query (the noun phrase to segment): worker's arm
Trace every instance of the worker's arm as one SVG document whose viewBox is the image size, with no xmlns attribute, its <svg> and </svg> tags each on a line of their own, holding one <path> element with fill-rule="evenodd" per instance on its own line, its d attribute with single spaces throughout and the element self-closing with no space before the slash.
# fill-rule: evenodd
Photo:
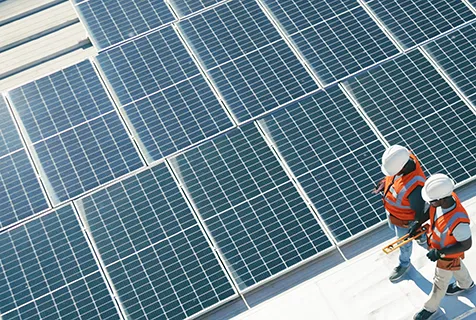
<svg viewBox="0 0 476 320">
<path fill-rule="evenodd" d="M 472 244 L 471 231 L 469 223 L 460 223 L 453 229 L 452 233 L 458 242 L 453 246 L 441 249 L 440 252 L 446 255 L 447 254 L 458 253 L 463 252 L 471 248 Z"/>
<path fill-rule="evenodd" d="M 421 194 L 422 187 L 421 186 L 417 186 L 410 194 L 408 197 L 409 199 L 411 209 L 415 212 L 415 221 L 423 223 L 423 222 L 427 220 L 428 219 L 424 220 L 423 221 L 425 212 L 424 213 L 425 206 L 425 202 L 422 197 Z"/>
<path fill-rule="evenodd" d="M 410 205 L 411 209 L 415 212 L 415 221 L 411 226 L 409 232 L 410 236 L 416 235 L 422 224 L 429 219 L 429 211 L 425 211 L 425 202 L 421 195 L 422 186 L 418 186 L 410 193 L 409 198 Z"/>
<path fill-rule="evenodd" d="M 472 245 L 472 239 L 470 236 L 470 238 L 461 242 L 458 242 L 454 245 L 450 247 L 444 248 L 438 251 L 443 254 L 446 255 L 457 253 L 460 253 L 466 251 L 470 249 Z"/>
</svg>

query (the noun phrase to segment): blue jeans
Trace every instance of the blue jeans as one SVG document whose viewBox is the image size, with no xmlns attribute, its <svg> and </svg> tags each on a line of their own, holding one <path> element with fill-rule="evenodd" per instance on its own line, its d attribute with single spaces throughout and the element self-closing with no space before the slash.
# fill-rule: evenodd
<svg viewBox="0 0 476 320">
<path fill-rule="evenodd" d="M 404 267 L 408 267 L 410 264 L 410 259 L 412 252 L 412 247 L 413 241 L 411 241 L 406 244 L 400 247 L 399 264 L 400 266 Z M 393 225 L 389 223 L 391 227 L 395 232 L 396 235 L 398 239 L 399 238 L 409 233 L 409 228 L 405 228 Z"/>
</svg>

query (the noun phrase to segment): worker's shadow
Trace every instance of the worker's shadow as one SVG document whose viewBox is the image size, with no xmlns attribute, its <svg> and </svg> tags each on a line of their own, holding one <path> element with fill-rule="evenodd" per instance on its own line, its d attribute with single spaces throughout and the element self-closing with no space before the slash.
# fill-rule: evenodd
<svg viewBox="0 0 476 320">
<path fill-rule="evenodd" d="M 467 304 L 459 300 L 458 301 L 458 296 L 445 296 L 442 300 L 440 307 L 445 310 L 445 313 L 449 316 L 446 319 L 450 318 L 451 319 L 457 316 L 462 314 L 471 309 L 473 309 L 473 306 Z M 417 286 L 425 293 L 429 296 L 431 294 L 433 283 L 426 279 L 417 269 L 412 267 L 408 272 L 407 276 L 410 280 L 414 281 Z M 472 290 L 467 293 L 463 295 L 470 300 L 476 306 L 476 290 Z M 445 319 L 445 316 L 441 317 L 438 317 L 438 319 Z M 426 301 L 422 301 L 422 304 Z"/>
</svg>

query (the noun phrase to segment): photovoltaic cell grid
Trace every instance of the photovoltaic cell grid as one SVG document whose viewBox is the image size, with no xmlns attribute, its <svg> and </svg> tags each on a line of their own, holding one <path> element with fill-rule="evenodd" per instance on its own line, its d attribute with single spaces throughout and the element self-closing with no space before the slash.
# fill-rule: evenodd
<svg viewBox="0 0 476 320">
<path fill-rule="evenodd" d="M 23 144 L 22 143 L 18 132 L 16 128 L 13 120 L 8 109 L 8 107 L 3 97 L 0 94 L 0 158 L 8 154 L 23 148 Z"/>
<path fill-rule="evenodd" d="M 269 1 L 265 1 L 271 10 L 294 43 L 295 43 L 304 57 L 311 65 L 323 83 L 328 84 L 370 66 L 399 52 L 389 39 L 367 13 L 359 6 L 357 0 L 350 3 L 345 3 L 338 1 L 334 3 L 329 3 L 325 1 L 301 1 L 297 3 L 293 1 Z M 286 8 L 290 12 L 283 12 Z M 324 10 L 321 14 L 315 13 Z"/>
<path fill-rule="evenodd" d="M 187 190 L 198 212 L 203 218 L 240 289 L 245 289 L 330 247 L 330 242 L 310 210 L 304 202 L 258 131 L 253 124 L 249 124 L 203 144 L 178 156 L 172 160 L 174 169 Z"/>
<path fill-rule="evenodd" d="M 0 203 L 2 203 L 0 210 L 0 229 L 5 227 L 20 220 L 49 208 L 49 205 L 41 188 L 38 180 L 31 163 L 24 148 L 13 153 L 0 157 Z"/>
<path fill-rule="evenodd" d="M 206 11 L 201 14 L 179 22 L 178 26 L 210 77 L 233 114 L 241 122 L 250 119 L 318 88 L 317 84 L 281 37 L 255 1 L 233 1 Z"/>
<path fill-rule="evenodd" d="M 297 1 L 285 0 L 278 1 L 276 0 L 262 0 L 271 11 L 288 34 L 293 34 L 316 25 L 333 18 L 338 15 L 349 11 L 359 6 L 358 1 L 350 0 L 315 1 L 313 2 L 309 0 L 295 0 Z"/>
<path fill-rule="evenodd" d="M 451 175 L 458 183 L 476 175 L 476 116 L 451 88 L 423 55 L 418 51 L 413 51 L 368 72 L 346 81 L 345 85 L 367 114 L 390 144 L 401 144 L 409 147 L 421 161 L 427 173 L 445 173 Z"/>
<path fill-rule="evenodd" d="M 186 202 L 164 163 L 135 175 L 76 202 L 86 221 L 98 249 L 126 311 L 132 319 L 183 319 L 234 295 L 234 291 Z"/>
<path fill-rule="evenodd" d="M 475 18 L 476 16 L 461 0 L 426 0 L 410 1 L 392 0 L 386 1 L 376 0 L 367 4 L 389 30 L 396 39 L 402 44 L 404 48 L 409 48 L 420 43 L 425 41 Z"/>
<path fill-rule="evenodd" d="M 119 43 L 123 41 L 168 23 L 175 20 L 165 1 L 159 0 L 145 0 L 141 1 L 127 0 L 88 0 L 77 5 L 79 13 L 92 38 L 97 45 L 99 50 Z"/>
<path fill-rule="evenodd" d="M 47 190 L 55 204 L 69 199 L 142 166 L 142 162 L 114 108 L 90 62 L 85 61 L 10 91 L 8 95 L 23 127 L 40 166 L 47 186 L 51 185 Z"/>
<path fill-rule="evenodd" d="M 16 128 L 5 101 L 2 96 L 0 99 L 0 202 L 2 204 L 0 211 L 0 229 L 18 221 L 48 208 L 49 206 L 46 199 L 31 163 L 21 141 L 20 136 Z"/>
<path fill-rule="evenodd" d="M 78 64 L 21 86 L 8 92 L 8 96 L 19 116 L 23 124 L 28 129 L 28 136 L 32 143 L 35 143 L 96 118 L 101 115 L 114 110 L 112 103 L 106 94 L 90 62 L 86 60 Z"/>
<path fill-rule="evenodd" d="M 4 319 L 25 319 L 29 318 L 54 319 L 118 319 L 119 317 L 111 296 L 99 271 L 95 260 L 82 233 L 81 229 L 71 206 L 66 206 L 8 232 L 0 234 L 0 316 Z"/>
<path fill-rule="evenodd" d="M 175 152 L 214 135 L 232 126 L 232 122 L 202 76 L 195 76 L 146 98 L 136 101 L 124 107 L 130 122 L 145 148 L 144 152 L 150 161 L 160 159 Z"/>
<path fill-rule="evenodd" d="M 179 17 L 183 17 L 187 15 L 203 9 L 216 4 L 225 0 L 169 0 L 169 2 L 174 11 Z"/>
<path fill-rule="evenodd" d="M 167 27 L 113 49 L 100 53 L 96 58 L 107 79 L 114 91 L 121 105 L 125 105 L 190 78 L 199 75 L 199 71 L 191 57 L 185 49 L 172 27 Z"/>
<path fill-rule="evenodd" d="M 380 163 L 380 156 L 386 149 L 337 85 L 328 89 L 317 93 L 259 120 L 260 125 L 270 137 L 282 156 L 309 196 L 317 211 L 337 240 L 341 241 L 366 229 L 385 219 L 385 216 L 380 197 L 368 195 L 375 182 L 381 178 Z"/>
<path fill-rule="evenodd" d="M 112 49 L 100 54 L 97 58 L 101 67 L 126 113 L 130 123 L 139 137 L 149 161 L 157 160 L 220 132 L 230 127 L 232 123 L 220 102 L 217 98 L 180 41 L 173 29 L 169 27 L 119 47 Z"/>
<path fill-rule="evenodd" d="M 435 41 L 429 43 L 424 47 L 461 90 L 476 107 L 476 71 L 476 40 L 476 23 L 473 23 Z"/>
</svg>

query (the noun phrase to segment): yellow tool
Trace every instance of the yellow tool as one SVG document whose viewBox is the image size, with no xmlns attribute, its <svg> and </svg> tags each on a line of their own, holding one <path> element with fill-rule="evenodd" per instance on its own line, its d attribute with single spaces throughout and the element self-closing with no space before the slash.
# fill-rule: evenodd
<svg viewBox="0 0 476 320">
<path fill-rule="evenodd" d="M 420 237 L 422 235 L 428 230 L 429 226 L 429 224 L 424 224 L 426 225 L 423 225 L 415 236 L 411 237 L 407 234 L 396 240 L 388 245 L 382 249 L 386 254 L 388 254 L 394 251 L 400 247 L 413 240 Z"/>
</svg>

